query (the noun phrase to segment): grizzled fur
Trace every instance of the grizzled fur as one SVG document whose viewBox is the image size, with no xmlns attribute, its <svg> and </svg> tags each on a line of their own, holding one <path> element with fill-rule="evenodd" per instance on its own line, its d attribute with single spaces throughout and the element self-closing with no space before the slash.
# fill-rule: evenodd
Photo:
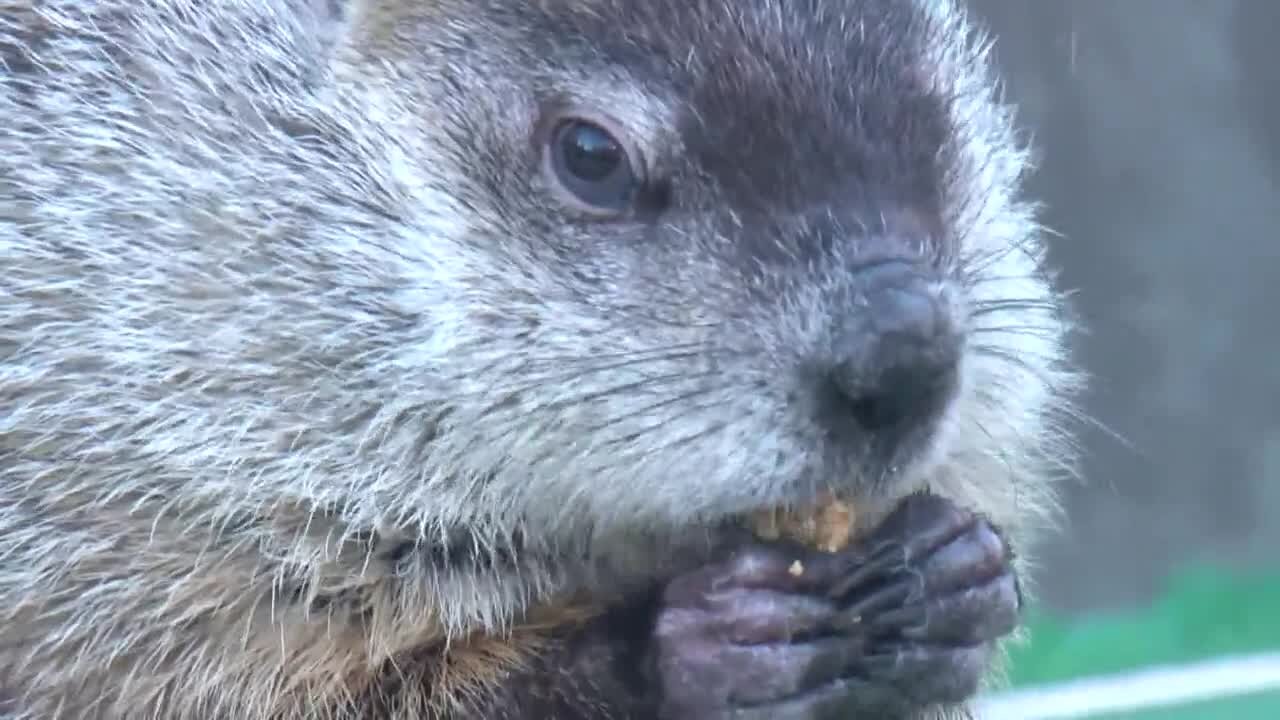
<svg viewBox="0 0 1280 720">
<path fill-rule="evenodd" d="M 1062 350 L 1068 323 L 1041 258 L 1040 233 L 1020 186 L 1029 159 L 996 92 L 983 39 L 951 3 L 922 0 L 538 0 L 0 0 L 0 623 L 0 698 L 11 718 L 326 718 L 451 716 L 544 660 L 560 641 L 541 627 L 565 627 L 703 551 L 713 527 L 759 506 L 802 501 L 836 480 L 886 500 L 922 485 L 984 511 L 1021 551 L 1051 516 L 1051 481 L 1070 456 L 1063 425 L 1074 380 Z M 829 318 L 844 311 L 850 264 L 898 249 L 923 253 L 941 272 L 937 292 L 966 339 L 958 395 L 935 436 L 878 459 L 834 447 L 817 427 L 800 379 L 806 362 L 830 352 Z M 537 169 L 536 126 L 541 110 L 559 99 L 608 112 L 628 130 L 655 182 L 631 217 L 586 222 L 558 206 Z"/>
</svg>

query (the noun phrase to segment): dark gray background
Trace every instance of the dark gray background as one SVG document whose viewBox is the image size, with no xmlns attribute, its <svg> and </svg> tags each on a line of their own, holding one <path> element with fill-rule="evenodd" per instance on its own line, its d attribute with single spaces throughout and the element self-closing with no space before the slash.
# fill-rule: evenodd
<svg viewBox="0 0 1280 720">
<path fill-rule="evenodd" d="M 998 59 L 1009 90 L 1044 157 L 1033 189 L 1048 205 L 1046 224 L 1063 235 L 1052 249 L 1090 329 L 1076 351 L 1095 379 L 1087 402 L 1090 413 L 1125 439 L 1127 445 L 1098 430 L 1086 433 L 1085 485 L 1067 487 L 1068 526 L 1041 555 L 1040 594 L 1047 604 L 1067 610 L 1143 603 L 1177 567 L 1199 561 L 1280 568 L 1280 291 L 1280 56 L 1280 4 L 1269 0 L 973 0 L 974 11 L 996 35 Z"/>
</svg>

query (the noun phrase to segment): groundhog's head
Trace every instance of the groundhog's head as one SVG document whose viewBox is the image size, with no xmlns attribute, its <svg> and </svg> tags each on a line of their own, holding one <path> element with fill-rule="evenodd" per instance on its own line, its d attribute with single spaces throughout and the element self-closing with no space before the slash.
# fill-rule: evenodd
<svg viewBox="0 0 1280 720">
<path fill-rule="evenodd" d="M 672 527 L 807 499 L 829 490 L 873 495 L 934 482 L 1012 497 L 1039 486 L 1056 453 L 1054 428 L 1064 384 L 1060 303 L 1042 267 L 1039 231 L 1019 189 L 1026 164 L 977 37 L 948 3 L 922 0 L 364 0 L 344 9 L 340 31 L 288 17 L 283 3 L 190 5 L 179 21 L 141 23 L 98 82 L 10 93 L 52 129 L 45 137 L 78 191 L 39 189 L 50 179 L 29 175 L 32 196 L 66 197 L 64 210 L 42 215 L 72 252 L 24 255 L 14 292 L 62 292 L 47 276 L 84 278 L 60 302 L 69 314 L 23 347 L 28 367 L 60 367 L 46 395 L 87 399 L 102 416 L 64 412 L 67 447 L 87 447 L 84 467 L 193 488 L 204 498 L 237 493 L 266 508 L 283 494 L 317 503 L 365 524 L 463 524 L 479 513 L 554 528 Z M 270 20 L 223 22 L 226 13 L 273 13 Z M 30 416 L 30 428 L 52 433 L 50 415 Z"/>
<path fill-rule="evenodd" d="M 346 66 L 372 135 L 397 139 L 369 160 L 393 181 L 373 198 L 397 268 L 390 279 L 402 318 L 384 352 L 397 369 L 388 405 L 412 407 L 416 413 L 382 420 L 404 439 L 381 449 L 407 483 L 456 482 L 461 475 L 495 505 L 572 522 L 638 518 L 670 524 L 809 498 L 822 491 L 871 493 L 918 483 L 930 473 L 985 473 L 962 482 L 1011 485 L 1027 456 L 1040 451 L 1060 376 L 1061 308 L 1042 269 L 1036 225 L 1018 190 L 1026 159 L 972 33 L 947 5 L 914 0 L 742 3 L 687 0 L 393 3 L 372 2 L 354 16 Z"/>
<path fill-rule="evenodd" d="M 868 493 L 918 484 L 931 473 L 984 474 L 950 481 L 1015 485 L 1028 457 L 1042 451 L 1055 398 L 1063 320 L 1041 260 L 1031 208 L 1018 197 L 1025 161 L 976 39 L 948 4 L 918 0 L 767 2 L 585 0 L 396 3 L 371 0 L 355 15 L 340 75 L 379 149 L 365 160 L 388 177 L 383 193 L 366 199 L 382 234 L 397 314 L 393 338 L 379 334 L 386 407 L 364 429 L 401 438 L 365 451 L 384 454 L 405 487 L 462 481 L 495 506 L 561 520 L 682 522 L 806 499 L 825 489 Z"/>
</svg>

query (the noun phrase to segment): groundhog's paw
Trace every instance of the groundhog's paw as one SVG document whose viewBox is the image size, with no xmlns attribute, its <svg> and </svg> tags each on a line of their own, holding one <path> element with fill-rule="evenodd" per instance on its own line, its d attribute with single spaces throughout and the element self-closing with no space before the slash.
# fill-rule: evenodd
<svg viewBox="0 0 1280 720">
<path fill-rule="evenodd" d="M 866 538 L 838 555 L 811 551 L 787 544 L 743 544 L 730 558 L 676 579 L 667 588 L 656 628 L 655 647 L 665 718 L 768 718 L 790 720 L 849 717 L 904 718 L 928 706 L 961 702 L 972 695 L 986 672 L 994 641 L 1015 628 L 1020 604 L 1017 585 L 1003 540 L 991 525 L 938 497 L 912 496 Z"/>
<path fill-rule="evenodd" d="M 1017 628 L 1021 607 L 1021 594 L 1008 547 L 992 524 L 936 496 L 923 495 L 910 497 L 860 546 L 866 560 L 843 580 L 832 586 L 832 595 L 846 611 L 843 619 L 861 627 L 868 636 L 867 651 L 849 666 L 856 676 L 899 696 L 904 704 L 920 706 L 963 702 L 975 694 L 989 669 L 996 642 Z"/>
<path fill-rule="evenodd" d="M 813 710 L 824 703 L 839 707 L 845 694 L 840 688 L 829 689 L 825 698 L 814 697 L 814 690 L 829 682 L 839 683 L 845 667 L 865 650 L 860 644 L 829 630 L 837 622 L 841 611 L 835 599 L 829 598 L 821 581 L 814 565 L 797 574 L 798 564 L 823 562 L 834 566 L 834 555 L 821 558 L 797 548 L 751 545 L 739 549 L 730 559 L 678 578 L 668 586 L 656 628 L 655 645 L 664 719 L 725 718 L 797 718 L 822 717 Z M 784 712 L 779 703 L 793 701 L 800 706 Z"/>
</svg>

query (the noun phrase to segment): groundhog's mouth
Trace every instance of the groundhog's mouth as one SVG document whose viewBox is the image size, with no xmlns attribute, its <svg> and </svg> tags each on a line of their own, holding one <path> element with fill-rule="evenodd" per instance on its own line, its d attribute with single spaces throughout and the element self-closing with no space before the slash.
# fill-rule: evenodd
<svg viewBox="0 0 1280 720">
<path fill-rule="evenodd" d="M 853 503 L 828 494 L 814 506 L 803 508 L 787 508 L 765 509 L 751 514 L 747 519 L 748 526 L 760 538 L 766 540 L 788 539 L 825 552 L 837 552 L 847 547 L 853 538 L 857 528 L 857 519 Z"/>
</svg>

